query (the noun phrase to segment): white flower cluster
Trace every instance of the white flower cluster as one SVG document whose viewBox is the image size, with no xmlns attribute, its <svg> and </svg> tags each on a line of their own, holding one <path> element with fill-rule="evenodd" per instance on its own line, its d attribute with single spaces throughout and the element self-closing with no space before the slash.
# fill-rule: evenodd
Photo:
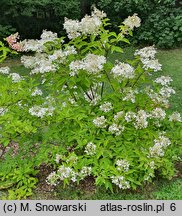
<svg viewBox="0 0 182 216">
<path fill-rule="evenodd" d="M 162 97 L 168 98 L 172 96 L 171 95 L 176 93 L 174 89 L 170 87 L 166 86 L 165 86 L 163 87 L 162 87 L 159 93 Z"/>
<path fill-rule="evenodd" d="M 101 19 L 105 18 L 106 16 L 107 18 L 107 14 L 105 12 L 101 11 L 95 7 L 94 7 L 92 12 L 92 16 L 95 16 Z"/>
<path fill-rule="evenodd" d="M 156 161 L 151 160 L 153 161 L 150 161 L 144 165 L 145 167 L 149 172 L 144 175 L 144 179 L 145 181 L 149 181 L 149 179 L 154 178 L 152 177 L 156 177 L 155 176 L 154 172 L 156 167 L 155 162 Z"/>
<path fill-rule="evenodd" d="M 111 73 L 113 74 L 114 78 L 119 78 L 117 79 L 121 82 L 123 78 L 127 78 L 129 79 L 134 78 L 135 74 L 134 73 L 134 68 L 130 65 L 126 63 L 122 63 L 120 62 L 118 63 L 112 68 Z"/>
<path fill-rule="evenodd" d="M 30 40 L 26 40 L 22 41 L 23 47 L 23 51 L 30 52 L 28 51 L 38 52 L 42 52 L 44 47 L 43 48 L 43 43 L 39 41 L 41 40 L 28 39 Z"/>
<path fill-rule="evenodd" d="M 162 66 L 159 62 L 158 59 L 142 59 L 142 63 L 144 64 L 144 69 L 151 69 L 155 71 L 156 73 L 156 71 L 160 71 Z"/>
<path fill-rule="evenodd" d="M 38 61 L 40 54 L 36 54 L 35 56 L 27 56 L 23 55 L 21 58 L 21 63 L 27 68 L 32 68 L 36 66 L 36 62 Z"/>
<path fill-rule="evenodd" d="M 43 30 L 43 31 L 40 37 L 42 38 L 40 39 L 46 42 L 51 41 L 52 41 L 58 38 L 57 33 L 53 33 L 52 31 Z"/>
<path fill-rule="evenodd" d="M 25 104 L 23 106 L 22 101 L 18 101 L 17 104 L 20 108 L 24 106 L 28 106 L 29 105 Z"/>
<path fill-rule="evenodd" d="M 150 47 L 145 47 L 141 49 L 135 51 L 134 55 L 137 56 L 135 55 L 139 55 L 141 59 L 155 59 L 155 56 L 157 52 L 156 48 L 153 46 L 148 46 Z"/>
<path fill-rule="evenodd" d="M 173 112 L 169 117 L 169 121 L 180 122 L 182 122 L 182 119 L 180 113 L 176 112 Z"/>
<path fill-rule="evenodd" d="M 64 49 L 66 50 L 58 49 L 60 50 L 55 50 L 53 54 L 51 55 L 49 55 L 49 60 L 52 61 L 57 61 L 59 63 L 64 63 L 66 60 L 67 56 L 71 55 L 72 53 L 73 55 L 77 54 L 77 52 L 74 46 L 69 46 Z"/>
<path fill-rule="evenodd" d="M 103 56 L 93 54 L 89 53 L 90 54 L 87 54 L 85 58 L 81 60 L 72 61 L 69 66 L 70 70 L 73 72 L 78 73 L 78 70 L 85 70 L 90 74 L 94 74 L 100 72 L 103 68 L 103 66 L 106 62 L 106 58 Z"/>
<path fill-rule="evenodd" d="M 57 173 L 55 171 L 51 173 L 50 173 L 46 180 L 47 183 L 53 186 L 56 186 L 57 185 L 58 177 Z"/>
<path fill-rule="evenodd" d="M 33 69 L 31 70 L 31 74 L 36 74 L 40 73 L 43 74 L 49 72 L 55 72 L 57 70 L 57 66 L 54 64 L 53 64 L 52 60 L 50 60 L 46 54 L 38 53 L 33 57 L 27 56 L 22 56 L 21 59 L 21 63 L 27 68 Z"/>
<path fill-rule="evenodd" d="M 126 122 L 132 122 L 133 120 L 134 127 L 137 129 L 142 129 L 147 127 L 148 126 L 148 122 L 147 119 L 149 116 L 144 110 L 140 110 L 136 113 L 135 113 L 131 111 L 130 111 L 125 114 L 125 118 Z"/>
<path fill-rule="evenodd" d="M 67 157 L 66 163 L 76 164 L 75 163 L 77 162 L 78 158 L 76 155 L 71 155 L 71 157 L 70 155 L 68 159 Z"/>
<path fill-rule="evenodd" d="M 135 55 L 139 55 L 142 62 L 144 66 L 142 67 L 145 69 L 151 69 L 155 71 L 157 71 L 161 70 L 162 65 L 159 63 L 157 59 L 155 59 L 155 55 L 157 51 L 156 50 L 154 47 L 155 46 L 148 46 L 150 47 L 146 47 L 139 50 L 135 50 L 137 51 L 133 54 Z"/>
<path fill-rule="evenodd" d="M 92 169 L 93 168 L 85 166 L 83 167 L 82 168 L 79 174 L 79 177 L 81 177 L 81 179 L 85 179 L 84 178 L 91 175 Z"/>
<path fill-rule="evenodd" d="M 74 105 L 72 104 L 76 104 L 76 102 L 74 98 L 68 98 L 68 102 L 69 100 L 70 104 Z"/>
<path fill-rule="evenodd" d="M 154 82 L 158 84 L 161 84 L 162 86 L 162 87 L 158 93 L 154 92 L 152 89 L 148 89 L 147 92 L 148 95 L 152 100 L 155 104 L 161 104 L 167 107 L 168 107 L 169 103 L 169 102 L 168 98 L 172 96 L 171 95 L 176 93 L 174 89 L 173 88 L 169 86 L 172 81 L 174 81 L 170 78 L 172 77 L 167 76 L 163 76 L 156 78 Z"/>
<path fill-rule="evenodd" d="M 145 128 L 148 126 L 148 120 L 147 122 L 148 114 L 143 110 L 139 110 L 136 116 L 135 117 L 135 121 L 137 122 L 134 122 L 134 125 L 136 129 L 140 129 Z"/>
<path fill-rule="evenodd" d="M 99 16 L 98 18 L 96 15 L 92 14 L 91 16 L 87 15 L 85 15 L 84 19 L 83 17 L 80 23 L 80 28 L 81 32 L 83 35 L 87 35 L 92 34 L 97 35 L 99 31 L 99 29 L 102 25 L 102 22 Z"/>
<path fill-rule="evenodd" d="M 130 164 L 129 163 L 127 160 L 118 160 L 116 161 L 117 169 L 117 170 L 127 172 L 129 169 Z"/>
<path fill-rule="evenodd" d="M 172 82 L 173 81 L 171 77 L 169 76 L 162 76 L 157 78 L 156 78 L 154 82 L 160 84 L 164 86 L 169 85 L 171 81 Z"/>
<path fill-rule="evenodd" d="M 16 73 L 12 73 L 9 75 L 12 79 L 12 82 L 19 82 L 24 79 L 18 74 Z"/>
<path fill-rule="evenodd" d="M 129 189 L 130 187 L 130 186 L 129 182 L 125 180 L 124 176 L 112 176 L 111 175 L 112 183 L 116 185 L 121 189 Z"/>
<path fill-rule="evenodd" d="M 144 176 L 144 181 L 150 181 L 148 180 L 155 176 L 153 172 L 151 172 L 146 176 Z"/>
<path fill-rule="evenodd" d="M 3 74 L 9 74 L 10 70 L 11 69 L 7 66 L 5 67 L 0 67 L 0 73 Z"/>
<path fill-rule="evenodd" d="M 116 135 L 117 136 L 121 134 L 121 132 L 125 131 L 124 130 L 124 126 L 118 125 L 114 123 L 113 124 L 109 126 L 108 131 L 111 132 L 111 133 Z"/>
<path fill-rule="evenodd" d="M 71 176 L 71 180 L 72 182 L 76 182 L 77 181 L 78 173 L 73 171 L 72 170 Z"/>
<path fill-rule="evenodd" d="M 136 116 L 136 114 L 134 112 L 130 111 L 125 114 L 125 118 L 126 122 L 130 122 L 134 120 Z"/>
<path fill-rule="evenodd" d="M 175 94 L 175 90 L 170 87 L 166 86 L 165 86 L 163 87 L 162 87 L 158 93 L 154 92 L 154 90 L 152 89 L 146 89 L 146 92 L 147 94 L 155 104 L 160 104 L 165 106 L 168 107 L 169 103 L 169 102 L 168 98 L 173 94 Z"/>
<path fill-rule="evenodd" d="M 146 92 L 149 97 L 155 104 L 159 104 L 163 105 L 167 107 L 169 102 L 168 99 L 167 99 L 164 97 L 163 97 L 159 94 L 153 91 L 155 90 L 151 89 L 146 89 Z"/>
<path fill-rule="evenodd" d="M 51 116 L 53 115 L 54 107 L 50 107 L 52 106 L 46 108 L 41 106 L 36 105 L 34 106 L 29 109 L 29 113 L 33 116 L 36 116 L 42 118 L 45 116 Z"/>
<path fill-rule="evenodd" d="M 132 88 L 125 88 L 123 93 L 125 94 L 124 99 L 123 97 L 123 101 L 132 101 L 130 102 L 135 103 L 135 95 L 138 94 L 138 90 L 135 89 L 134 91 Z"/>
<path fill-rule="evenodd" d="M 86 101 L 90 102 L 90 104 L 95 105 L 100 101 L 101 97 L 96 91 L 95 89 L 91 89 L 93 90 L 88 90 L 85 94 L 84 92 L 84 97 Z"/>
<path fill-rule="evenodd" d="M 68 38 L 71 39 L 75 38 L 83 34 L 84 35 L 93 34 L 97 35 L 101 26 L 102 26 L 102 19 L 107 16 L 106 15 L 105 13 L 101 11 L 96 8 L 94 8 L 94 10 L 91 15 L 92 16 L 87 15 L 86 14 L 84 18 L 82 18 L 80 22 L 78 20 L 74 20 L 66 18 L 65 17 L 65 21 L 63 25 L 68 35 Z"/>
<path fill-rule="evenodd" d="M 169 138 L 165 137 L 164 135 L 160 135 L 159 138 L 154 140 L 154 143 L 160 145 L 165 148 L 171 144 L 171 140 L 170 142 Z"/>
<path fill-rule="evenodd" d="M 49 95 L 45 98 L 45 102 L 42 104 L 51 108 L 53 105 L 54 103 L 55 105 L 55 98 Z"/>
<path fill-rule="evenodd" d="M 59 50 L 55 50 L 53 54 L 49 55 L 48 55 L 45 53 L 43 53 L 43 49 L 41 52 L 38 52 L 34 55 L 36 56 L 22 56 L 21 59 L 21 63 L 27 68 L 33 69 L 31 71 L 31 74 L 36 74 L 40 73 L 43 74 L 49 72 L 54 72 L 57 70 L 58 64 L 65 62 L 68 56 L 72 54 L 76 54 L 77 53 L 75 48 L 73 47 L 75 46 L 67 46 L 64 50 L 60 49 Z"/>
<path fill-rule="evenodd" d="M 158 119 L 162 120 L 165 119 L 166 115 L 166 113 L 163 109 L 159 108 L 156 108 L 150 112 L 149 117 L 152 118 Z"/>
<path fill-rule="evenodd" d="M 71 179 L 73 182 L 76 181 L 76 178 L 75 178 L 77 174 L 77 173 L 74 172 L 72 168 L 68 167 L 65 167 L 63 164 L 58 170 L 58 172 L 57 172 L 59 180 L 63 180 L 67 178 L 71 178 Z"/>
<path fill-rule="evenodd" d="M 71 70 L 70 76 L 75 76 L 78 72 L 79 69 L 80 71 L 83 67 L 83 62 L 78 60 L 74 61 L 72 61 L 69 66 L 70 72 Z"/>
<path fill-rule="evenodd" d="M 114 121 L 116 121 L 116 122 L 120 120 L 124 115 L 124 112 L 122 111 L 117 112 L 114 116 Z"/>
<path fill-rule="evenodd" d="M 80 30 L 80 22 L 78 20 L 74 20 L 66 18 L 65 17 L 64 25 L 63 23 L 64 28 L 66 31 L 68 35 L 68 38 L 71 39 L 79 37 L 81 35 Z"/>
<path fill-rule="evenodd" d="M 34 39 L 26 40 L 22 41 L 21 43 L 23 47 L 23 51 L 29 52 L 30 51 L 39 52 L 43 52 L 44 50 L 44 44 L 47 42 L 56 40 L 58 37 L 57 38 L 57 33 L 54 33 L 50 31 L 44 30 L 43 31 L 41 37 L 41 39 L 39 40 L 32 40 Z"/>
<path fill-rule="evenodd" d="M 112 104 L 109 102 L 104 102 L 104 104 L 100 106 L 100 110 L 106 113 L 113 109 Z"/>
<path fill-rule="evenodd" d="M 95 83 L 88 91 L 84 93 L 84 97 L 86 101 L 88 101 L 91 105 L 95 105 L 99 102 L 101 98 L 100 94 L 97 93 L 98 89 L 102 86 L 102 83 Z"/>
<path fill-rule="evenodd" d="M 149 163 L 149 167 L 152 169 L 156 168 L 155 167 L 155 163 L 156 162 L 152 161 Z"/>
<path fill-rule="evenodd" d="M 41 90 L 39 88 L 35 88 L 35 89 L 32 93 L 31 95 L 34 96 L 40 95 L 41 96 L 43 94 Z"/>
<path fill-rule="evenodd" d="M 59 163 L 61 159 L 61 155 L 57 154 L 56 155 L 55 162 L 58 163 Z"/>
<path fill-rule="evenodd" d="M 90 156 L 95 154 L 96 152 L 96 145 L 95 145 L 91 142 L 89 142 L 86 146 L 84 151 L 87 155 L 91 155 Z"/>
<path fill-rule="evenodd" d="M 155 144 L 154 146 L 149 148 L 149 151 L 150 157 L 156 157 L 160 156 L 160 157 L 164 156 L 164 152 L 161 145 Z"/>
<path fill-rule="evenodd" d="M 106 121 L 107 121 L 104 116 L 100 116 L 102 117 L 96 117 L 93 121 L 94 125 L 97 127 L 101 128 L 105 128 L 106 126 Z"/>
<path fill-rule="evenodd" d="M 149 157 L 160 157 L 164 156 L 164 149 L 171 144 L 171 141 L 169 140 L 170 139 L 162 135 L 160 135 L 159 138 L 154 140 L 154 144 L 155 142 L 154 146 L 149 148 Z"/>
<path fill-rule="evenodd" d="M 87 55 L 83 60 L 83 69 L 89 72 L 90 74 L 99 72 L 100 71 L 103 69 L 103 66 L 106 62 L 106 58 L 105 56 L 101 56 L 93 54 L 87 54 Z"/>
<path fill-rule="evenodd" d="M 132 30 L 135 28 L 133 27 L 140 27 L 141 23 L 141 19 L 137 16 L 137 14 L 132 15 L 134 16 L 130 16 L 123 21 L 123 24 L 127 26 Z"/>
<path fill-rule="evenodd" d="M 47 183 L 53 185 L 57 185 L 57 184 L 60 180 L 63 181 L 65 179 L 69 179 L 73 182 L 75 182 L 79 179 L 84 179 L 86 177 L 91 175 L 92 169 L 93 168 L 85 166 L 79 171 L 81 172 L 76 172 L 72 169 L 74 168 L 66 167 L 65 165 L 61 165 L 58 170 L 56 174 L 56 172 L 52 172 L 47 178 Z"/>
<path fill-rule="evenodd" d="M 92 168 L 90 167 L 85 166 L 79 171 L 81 172 L 76 172 L 72 169 L 74 168 L 66 167 L 65 165 L 61 165 L 63 166 L 60 166 L 57 172 L 56 174 L 56 172 L 52 172 L 47 178 L 47 180 L 46 180 L 48 184 L 54 185 L 58 184 L 56 183 L 61 180 L 62 182 L 65 179 L 69 179 L 73 182 L 76 182 L 78 178 L 83 179 L 87 176 L 91 175 Z"/>
<path fill-rule="evenodd" d="M 1 107 L 0 108 L 0 116 L 3 116 L 8 110 L 8 109 Z"/>
</svg>

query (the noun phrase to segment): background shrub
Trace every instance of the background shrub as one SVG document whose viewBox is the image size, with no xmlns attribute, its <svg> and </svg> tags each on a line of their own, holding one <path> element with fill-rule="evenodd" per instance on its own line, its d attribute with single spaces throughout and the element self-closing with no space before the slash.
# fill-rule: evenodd
<svg viewBox="0 0 182 216">
<path fill-rule="evenodd" d="M 13 30 L 10 26 L 13 26 L 20 33 L 22 38 L 38 38 L 44 28 L 45 29 L 60 33 L 59 35 L 65 34 L 63 27 L 64 17 L 68 17 L 72 19 L 78 19 L 82 17 L 87 13 L 90 13 L 91 4 L 95 4 L 99 8 L 105 11 L 112 22 L 113 31 L 117 29 L 116 27 L 120 24 L 120 20 L 125 18 L 137 12 L 142 21 L 142 27 L 136 31 L 135 37 L 133 39 L 134 43 L 155 44 L 159 47 L 166 48 L 175 47 L 181 45 L 182 31 L 182 9 L 181 0 L 140 0 L 124 0 L 120 1 L 116 0 L 63 0 L 20 0 L 16 1 L 10 0 L 1 0 L 0 5 L 1 9 L 0 14 L 0 35 L 1 39 Z"/>
<path fill-rule="evenodd" d="M 158 8 L 157 7 L 156 11 L 148 16 L 144 24 L 138 32 L 137 37 L 138 35 L 138 42 L 142 42 L 151 44 L 155 44 L 159 47 L 166 48 L 176 47 L 177 45 L 181 45 L 182 37 L 182 14 L 180 10 L 175 8 L 172 9 L 162 6 Z"/>
<path fill-rule="evenodd" d="M 0 25 L 0 40 L 1 40 L 6 37 L 15 32 L 17 30 L 14 28 L 10 25 L 4 25 L 6 26 Z"/>
<path fill-rule="evenodd" d="M 107 12 L 109 17 L 116 26 L 120 20 L 134 13 L 138 13 L 139 16 L 142 20 L 142 24 L 141 28 L 137 29 L 134 39 L 134 42 L 138 43 L 149 44 L 155 44 L 159 47 L 166 48 L 175 47 L 181 45 L 182 31 L 182 6 L 181 1 L 167 0 L 162 1 L 158 0 L 125 0 L 121 1 L 115 0 L 114 1 L 108 0 L 102 0 L 98 1 L 95 1 L 100 8 Z"/>
<path fill-rule="evenodd" d="M 0 10 L 0 24 L 7 25 L 11 25 L 16 28 L 18 32 L 20 32 L 22 38 L 38 38 L 40 35 L 43 29 L 51 30 L 62 34 L 62 24 L 66 15 L 73 18 L 79 18 L 80 14 L 80 9 L 79 11 L 80 4 L 79 0 L 40 0 L 19 0 L 15 1 L 11 0 L 2 0 L 0 3 L 1 12 Z"/>
</svg>

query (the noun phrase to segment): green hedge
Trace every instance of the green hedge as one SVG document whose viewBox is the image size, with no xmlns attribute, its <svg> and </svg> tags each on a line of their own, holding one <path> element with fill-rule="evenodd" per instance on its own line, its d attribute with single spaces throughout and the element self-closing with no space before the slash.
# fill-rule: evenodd
<svg viewBox="0 0 182 216">
<path fill-rule="evenodd" d="M 80 0 L 15 0 L 0 0 L 0 23 L 4 26 L 8 25 L 12 25 L 20 34 L 22 38 L 38 38 L 40 35 L 43 29 L 51 30 L 58 33 L 63 34 L 62 29 L 62 25 L 64 21 L 64 17 L 79 18 L 80 16 Z M 0 34 L 0 38 L 1 37 L 5 35 Z"/>
<path fill-rule="evenodd" d="M 134 13 L 137 13 L 142 20 L 142 25 L 140 29 L 136 30 L 134 40 L 137 44 L 155 44 L 159 47 L 168 48 L 181 46 L 182 42 L 182 7 L 181 0 L 121 0 L 123 1 L 115 0 L 15 0 L 1 0 L 0 5 L 1 10 L 0 13 L 0 24 L 3 28 L 0 27 L 0 39 L 11 32 L 7 30 L 6 26 L 13 26 L 20 34 L 22 38 L 38 38 L 44 28 L 45 29 L 56 32 L 60 35 L 65 34 L 63 27 L 64 17 L 68 17 L 74 19 L 80 19 L 85 13 L 89 13 L 89 9 L 92 4 L 94 4 L 99 8 L 105 11 L 111 20 L 113 31 L 121 20 Z"/>
<path fill-rule="evenodd" d="M 135 35 L 135 42 L 139 43 L 150 44 L 148 45 L 155 44 L 159 47 L 166 48 L 176 47 L 182 45 L 182 1 L 180 0 L 174 1 L 176 0 L 124 0 L 120 1 L 116 0 L 100 0 L 95 2 L 100 8 L 107 12 L 109 19 L 110 17 L 115 26 L 118 24 L 119 20 L 124 18 L 137 12 L 139 16 L 142 20 L 142 25 L 137 31 Z"/>
</svg>

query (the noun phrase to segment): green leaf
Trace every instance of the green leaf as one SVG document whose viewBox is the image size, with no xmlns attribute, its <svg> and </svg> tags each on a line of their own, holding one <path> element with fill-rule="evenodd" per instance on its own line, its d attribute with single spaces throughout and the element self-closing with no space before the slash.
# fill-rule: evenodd
<svg viewBox="0 0 182 216">
<path fill-rule="evenodd" d="M 121 47 L 117 46 L 111 46 L 111 53 L 116 52 L 123 53 L 123 49 Z"/>
<path fill-rule="evenodd" d="M 0 182 L 0 190 L 2 190 L 12 187 L 15 183 L 16 182 L 10 180 L 5 182 Z"/>
</svg>

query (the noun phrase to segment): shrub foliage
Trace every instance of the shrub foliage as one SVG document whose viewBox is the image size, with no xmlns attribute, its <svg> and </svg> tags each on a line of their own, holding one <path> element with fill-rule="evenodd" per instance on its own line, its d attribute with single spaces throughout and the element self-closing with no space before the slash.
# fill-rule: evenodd
<svg viewBox="0 0 182 216">
<path fill-rule="evenodd" d="M 116 188 L 125 189 L 141 186 L 151 181 L 157 176 L 170 179 L 175 174 L 174 162 L 179 159 L 179 147 L 181 140 L 181 115 L 176 112 L 172 113 L 168 110 L 170 96 L 176 92 L 171 86 L 172 79 L 168 76 L 156 77 L 157 71 L 161 70 L 161 65 L 156 58 L 156 50 L 153 46 L 144 48 L 136 51 L 132 60 L 121 61 L 117 58 L 114 63 L 110 61 L 110 56 L 114 51 L 123 55 L 123 49 L 118 44 L 130 43 L 125 37 L 132 34 L 133 29 L 140 26 L 140 19 L 136 14 L 124 20 L 119 27 L 119 33 L 108 30 L 109 20 L 104 12 L 94 8 L 92 15 L 83 17 L 81 21 L 65 19 L 64 26 L 70 40 L 66 43 L 64 37 L 58 38 L 56 33 L 44 30 L 40 40 L 29 40 L 19 41 L 18 34 L 10 35 L 7 40 L 11 48 L 20 52 L 31 52 L 31 55 L 23 55 L 21 59 L 22 63 L 27 70 L 27 74 L 12 73 L 8 67 L 0 67 L 0 90 L 1 94 L 0 107 L 0 116 L 1 170 L 0 174 L 1 188 L 16 185 L 16 190 L 9 190 L 10 198 L 29 196 L 36 184 L 36 175 L 40 164 L 52 164 L 54 170 L 47 178 L 46 182 L 55 186 L 61 181 L 66 185 L 72 183 L 78 183 L 88 176 L 94 176 L 95 184 L 104 186 L 112 191 Z"/>
</svg>

